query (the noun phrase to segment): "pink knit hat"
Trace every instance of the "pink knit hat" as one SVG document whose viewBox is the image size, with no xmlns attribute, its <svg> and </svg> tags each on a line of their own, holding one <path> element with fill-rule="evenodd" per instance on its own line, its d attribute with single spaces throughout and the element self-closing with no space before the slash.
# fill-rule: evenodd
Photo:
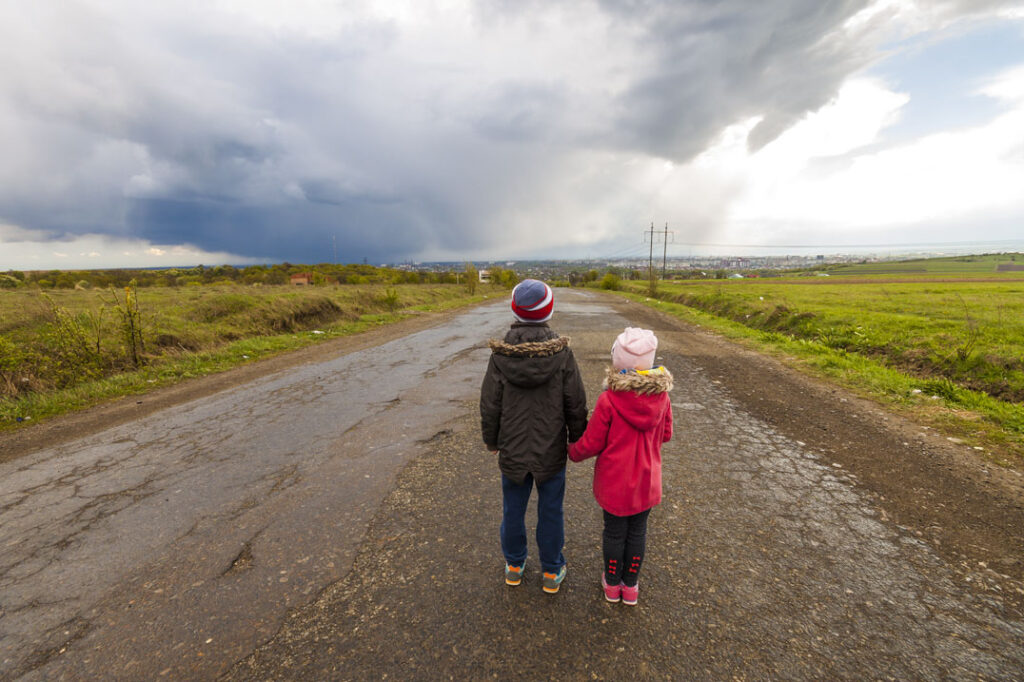
<svg viewBox="0 0 1024 682">
<path fill-rule="evenodd" d="M 613 366 L 615 370 L 630 369 L 646 370 L 652 368 L 658 343 L 657 338 L 651 330 L 631 327 L 626 327 L 624 331 L 618 336 L 613 344 L 611 352 Z"/>
</svg>

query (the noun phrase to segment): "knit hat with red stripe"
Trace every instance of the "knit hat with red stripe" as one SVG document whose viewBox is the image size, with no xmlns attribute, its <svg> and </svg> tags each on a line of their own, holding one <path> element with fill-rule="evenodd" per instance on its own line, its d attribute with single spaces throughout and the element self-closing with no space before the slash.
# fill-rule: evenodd
<svg viewBox="0 0 1024 682">
<path fill-rule="evenodd" d="M 541 323 L 546 322 L 551 318 L 553 311 L 553 293 L 549 286 L 539 280 L 527 279 L 521 282 L 514 288 L 512 294 L 511 307 L 514 317 L 521 322 L 530 323 Z"/>
</svg>

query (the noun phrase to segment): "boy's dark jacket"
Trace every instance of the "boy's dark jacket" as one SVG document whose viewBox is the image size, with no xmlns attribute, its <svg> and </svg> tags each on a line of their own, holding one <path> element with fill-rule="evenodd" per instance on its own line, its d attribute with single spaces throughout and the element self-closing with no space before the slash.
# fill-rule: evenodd
<svg viewBox="0 0 1024 682">
<path fill-rule="evenodd" d="M 531 324 L 515 322 L 502 341 L 490 340 L 492 354 L 481 388 L 480 409 L 483 440 L 489 450 L 499 450 L 499 466 L 503 474 L 520 485 L 528 472 L 532 473 L 536 481 L 541 482 L 558 473 L 567 463 L 567 442 L 579 439 L 585 430 L 587 421 L 586 397 L 579 370 L 567 338 L 559 336 L 545 324 Z"/>
</svg>

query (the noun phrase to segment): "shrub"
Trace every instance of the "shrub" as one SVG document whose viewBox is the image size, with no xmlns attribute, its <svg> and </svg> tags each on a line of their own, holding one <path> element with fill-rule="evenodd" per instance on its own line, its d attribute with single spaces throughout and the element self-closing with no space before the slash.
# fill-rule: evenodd
<svg viewBox="0 0 1024 682">
<path fill-rule="evenodd" d="M 600 286 L 602 289 L 616 291 L 621 288 L 621 278 L 617 275 L 608 272 L 600 281 Z"/>
<path fill-rule="evenodd" d="M 389 287 L 380 298 L 380 302 L 388 311 L 393 313 L 397 310 L 399 303 L 399 296 L 397 290 Z"/>
<path fill-rule="evenodd" d="M 83 380 L 99 377 L 103 372 L 101 356 L 92 346 L 82 324 L 64 308 L 57 305 L 47 297 L 54 320 L 47 326 L 41 335 L 41 339 L 47 359 L 45 367 L 47 380 L 60 388 L 74 385 Z"/>
<path fill-rule="evenodd" d="M 26 384 L 30 383 L 29 375 L 33 373 L 29 369 L 36 364 L 27 352 L 5 336 L 0 336 L 0 397 L 12 397 L 25 390 Z"/>
</svg>

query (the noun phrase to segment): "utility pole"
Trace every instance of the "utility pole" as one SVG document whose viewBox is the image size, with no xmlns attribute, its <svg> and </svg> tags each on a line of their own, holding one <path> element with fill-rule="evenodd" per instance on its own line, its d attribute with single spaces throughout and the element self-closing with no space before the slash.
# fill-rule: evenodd
<svg viewBox="0 0 1024 682">
<path fill-rule="evenodd" d="M 649 239 L 650 243 L 649 258 L 649 267 L 650 289 L 652 293 L 655 291 L 655 272 L 653 269 L 653 246 L 656 234 L 664 240 L 663 253 L 662 280 L 666 276 L 667 256 L 667 244 L 670 236 L 674 236 L 674 232 L 668 230 L 668 224 L 666 221 L 664 230 L 656 231 L 652 220 L 650 229 L 643 232 L 645 240 Z"/>
<path fill-rule="evenodd" d="M 668 229 L 668 222 L 665 223 L 665 228 L 663 232 L 664 245 L 663 250 L 663 257 L 662 280 L 664 280 L 666 275 L 667 251 L 667 245 L 670 234 L 670 231 Z M 674 231 L 671 234 L 674 238 Z"/>
<path fill-rule="evenodd" d="M 668 224 L 666 221 L 665 226 L 664 234 L 663 257 L 662 280 L 665 280 L 666 271 L 667 255 L 668 231 Z"/>
<path fill-rule="evenodd" d="M 650 292 L 653 293 L 655 289 L 655 280 L 653 268 L 653 252 L 654 234 L 655 234 L 653 221 L 652 220 L 650 230 L 645 232 L 645 237 L 648 233 L 650 236 L 649 240 L 650 242 L 649 265 L 649 275 L 650 285 L 649 283 Z"/>
</svg>

